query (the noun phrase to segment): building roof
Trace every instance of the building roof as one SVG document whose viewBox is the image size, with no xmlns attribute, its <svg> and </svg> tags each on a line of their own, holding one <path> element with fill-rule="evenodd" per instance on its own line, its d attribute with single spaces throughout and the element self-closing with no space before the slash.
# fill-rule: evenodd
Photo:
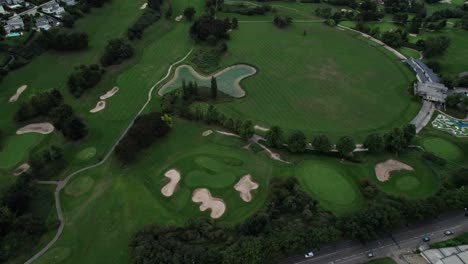
<svg viewBox="0 0 468 264">
<path fill-rule="evenodd" d="M 468 263 L 468 253 L 467 248 L 462 246 L 454 247 L 436 249 L 431 249 L 423 251 L 421 254 L 430 264 L 464 264 Z"/>
<path fill-rule="evenodd" d="M 445 85 L 438 83 L 427 82 L 423 83 L 424 82 L 419 82 L 416 87 L 416 94 L 417 94 L 421 96 L 425 99 L 430 101 L 441 102 L 441 103 L 445 102 L 445 100 L 447 96 L 448 89 Z"/>
</svg>

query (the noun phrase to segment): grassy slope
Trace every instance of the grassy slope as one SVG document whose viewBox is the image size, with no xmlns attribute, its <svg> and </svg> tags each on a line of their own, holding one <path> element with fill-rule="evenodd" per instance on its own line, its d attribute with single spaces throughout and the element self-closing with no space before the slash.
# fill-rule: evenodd
<svg viewBox="0 0 468 264">
<path fill-rule="evenodd" d="M 241 82 L 248 93 L 246 97 L 227 104 L 219 105 L 222 110 L 235 117 L 252 120 L 257 123 L 267 125 L 279 125 L 287 130 L 299 129 L 311 135 L 323 132 L 334 138 L 342 135 L 349 134 L 361 140 L 368 133 L 376 131 L 385 131 L 392 127 L 401 125 L 410 120 L 417 111 L 418 105 L 411 102 L 405 91 L 408 87 L 409 80 L 404 73 L 408 70 L 398 62 L 382 55 L 379 50 L 362 48 L 364 43 L 345 33 L 319 24 L 296 24 L 285 30 L 281 30 L 268 23 L 255 23 L 257 24 L 240 25 L 240 29 L 232 33 L 227 56 L 223 60 L 222 65 L 228 65 L 240 62 L 249 63 L 258 67 L 259 71 L 256 75 Z M 304 30 L 308 31 L 307 37 L 301 36 Z"/>
<path fill-rule="evenodd" d="M 54 254 L 54 250 L 69 251 L 71 256 L 62 263 L 128 263 L 127 247 L 130 236 L 143 225 L 151 223 L 168 224 L 181 224 L 194 217 L 206 217 L 208 212 L 200 212 L 197 204 L 190 202 L 190 194 L 194 187 L 185 186 L 183 175 L 178 191 L 170 198 L 164 198 L 159 192 L 166 182 L 163 176 L 164 171 L 175 166 L 184 172 L 198 168 L 193 164 L 178 164 L 180 157 L 196 157 L 200 154 L 215 154 L 219 157 L 226 156 L 244 160 L 243 169 L 251 172 L 254 178 L 261 186 L 254 194 L 254 199 L 248 204 L 241 201 L 238 194 L 231 186 L 211 189 L 213 196 L 223 198 L 227 205 L 227 210 L 221 221 L 226 222 L 237 222 L 256 211 L 263 203 L 266 197 L 267 183 L 272 169 L 271 161 L 262 154 L 254 154 L 241 148 L 241 141 L 214 134 L 208 137 L 202 137 L 201 133 L 206 129 L 202 126 L 177 119 L 175 128 L 165 140 L 158 142 L 146 152 L 141 160 L 134 165 L 124 168 L 114 161 L 108 162 L 104 166 L 77 176 L 93 178 L 93 186 L 79 196 L 63 195 L 63 201 L 67 222 L 65 230 L 57 245 L 37 263 L 48 263 Z M 73 190 L 75 184 L 81 185 L 78 177 L 70 185 Z"/>
</svg>

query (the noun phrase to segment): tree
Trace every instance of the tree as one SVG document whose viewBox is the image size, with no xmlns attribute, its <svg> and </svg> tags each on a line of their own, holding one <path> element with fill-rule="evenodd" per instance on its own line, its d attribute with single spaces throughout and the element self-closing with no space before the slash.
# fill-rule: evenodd
<svg viewBox="0 0 468 264">
<path fill-rule="evenodd" d="M 405 139 L 406 144 L 409 144 L 412 140 L 416 134 L 416 128 L 414 124 L 408 124 L 404 126 L 403 131 Z"/>
<path fill-rule="evenodd" d="M 73 27 L 75 22 L 75 18 L 71 15 L 69 13 L 65 13 L 62 17 L 62 20 L 65 27 L 71 28 Z"/>
<path fill-rule="evenodd" d="M 266 142 L 267 145 L 271 147 L 280 148 L 283 146 L 284 141 L 284 137 L 282 129 L 278 126 L 272 126 L 267 132 L 265 136 Z"/>
<path fill-rule="evenodd" d="M 396 128 L 391 132 L 389 133 L 384 136 L 385 140 L 386 149 L 397 154 L 401 152 L 404 148 L 406 145 L 406 141 L 404 133 L 401 128 Z"/>
<path fill-rule="evenodd" d="M 132 57 L 134 53 L 133 47 L 122 38 L 113 39 L 109 40 L 106 46 L 105 51 L 103 55 L 100 60 L 102 65 L 105 66 L 119 64 L 125 60 Z"/>
<path fill-rule="evenodd" d="M 339 139 L 336 145 L 336 148 L 338 151 L 342 156 L 346 156 L 350 155 L 355 148 L 356 146 L 356 144 L 353 138 L 349 136 L 344 136 L 340 138 Z"/>
<path fill-rule="evenodd" d="M 450 44 L 450 39 L 444 36 L 440 36 L 438 37 L 431 37 L 425 40 L 423 46 L 423 55 L 426 57 L 432 57 L 440 55 L 442 55 L 449 46 Z"/>
<path fill-rule="evenodd" d="M 382 136 L 378 134 L 371 134 L 367 136 L 364 142 L 364 147 L 368 148 L 369 152 L 374 154 L 383 152 L 385 148 L 385 144 L 384 140 Z"/>
<path fill-rule="evenodd" d="M 212 16 L 205 14 L 198 18 L 192 25 L 190 29 L 190 34 L 193 39 L 197 41 L 205 41 L 212 45 L 216 43 L 222 39 L 228 39 L 229 37 L 228 33 L 227 33 L 230 28 L 230 23 L 226 23 L 226 21 L 215 18 Z"/>
<path fill-rule="evenodd" d="M 187 19 L 187 20 L 192 21 L 193 18 L 196 13 L 196 11 L 194 7 L 187 7 L 186 9 L 185 7 L 183 14 Z"/>
<path fill-rule="evenodd" d="M 275 15 L 273 22 L 274 24 L 275 25 L 280 28 L 284 28 L 291 24 L 292 24 L 292 17 L 286 16 L 287 17 L 282 17 L 278 15 Z"/>
<path fill-rule="evenodd" d="M 172 4 L 171 6 L 170 4 L 166 12 L 165 13 L 165 18 L 167 19 L 171 19 L 173 14 Z"/>
<path fill-rule="evenodd" d="M 231 24 L 231 28 L 234 29 L 238 29 L 238 20 L 235 16 L 232 20 Z"/>
<path fill-rule="evenodd" d="M 313 148 L 318 151 L 324 153 L 330 151 L 331 147 L 332 147 L 329 139 L 326 135 L 322 134 L 314 138 L 312 144 Z"/>
<path fill-rule="evenodd" d="M 148 0 L 148 7 L 156 11 L 160 11 L 160 8 L 162 4 L 162 0 Z"/>
<path fill-rule="evenodd" d="M 305 151 L 306 147 L 306 138 L 303 132 L 301 131 L 294 131 L 290 136 L 288 139 L 288 147 L 291 152 L 296 153 L 301 153 Z"/>
<path fill-rule="evenodd" d="M 64 122 L 62 131 L 65 137 L 71 140 L 78 140 L 83 138 L 87 135 L 88 131 L 87 127 L 86 126 L 79 118 L 75 117 L 71 117 L 64 121 Z"/>
<path fill-rule="evenodd" d="M 214 76 L 212 76 L 211 81 L 211 97 L 212 99 L 216 99 L 218 94 L 217 80 L 216 79 Z"/>
<path fill-rule="evenodd" d="M 463 16 L 460 23 L 461 23 L 461 25 L 462 29 L 467 30 L 468 30 L 468 14 L 467 14 Z M 467 6 L 468 8 L 468 4 L 464 4 Z"/>
<path fill-rule="evenodd" d="M 248 120 L 243 123 L 239 133 L 242 138 L 247 139 L 251 138 L 254 134 L 254 132 L 255 132 L 253 123 L 250 121 Z"/>
<path fill-rule="evenodd" d="M 74 72 L 68 77 L 68 82 L 67 82 L 70 93 L 76 97 L 80 97 L 85 91 L 96 86 L 99 82 L 104 72 L 98 65 L 94 64 L 88 66 L 82 65 L 76 68 Z"/>
</svg>

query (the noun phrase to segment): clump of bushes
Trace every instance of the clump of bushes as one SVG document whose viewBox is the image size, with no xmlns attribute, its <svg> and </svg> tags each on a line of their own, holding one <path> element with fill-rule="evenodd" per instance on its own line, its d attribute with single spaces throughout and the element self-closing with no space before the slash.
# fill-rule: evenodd
<svg viewBox="0 0 468 264">
<path fill-rule="evenodd" d="M 75 68 L 75 70 L 68 78 L 68 82 L 67 82 L 70 93 L 77 98 L 81 96 L 85 91 L 94 87 L 99 83 L 104 72 L 104 70 L 100 68 L 100 66 L 96 64 L 93 64 L 88 66 L 84 65 Z"/>
<path fill-rule="evenodd" d="M 118 39 L 113 39 L 109 40 L 104 53 L 100 60 L 102 65 L 105 66 L 117 64 L 119 64 L 125 60 L 132 57 L 134 53 L 134 50 L 132 46 L 121 38 L 116 38 Z"/>
<path fill-rule="evenodd" d="M 438 156 L 431 152 L 425 152 L 423 155 L 423 157 L 424 159 L 429 161 L 440 166 L 445 166 L 447 162 L 446 160 Z"/>
</svg>

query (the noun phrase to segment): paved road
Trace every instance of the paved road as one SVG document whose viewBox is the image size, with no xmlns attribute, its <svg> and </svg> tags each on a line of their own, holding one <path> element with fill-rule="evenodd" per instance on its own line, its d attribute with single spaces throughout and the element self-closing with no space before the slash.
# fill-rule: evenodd
<svg viewBox="0 0 468 264">
<path fill-rule="evenodd" d="M 119 141 L 122 139 L 131 127 L 136 118 L 143 112 L 152 99 L 154 89 L 166 79 L 169 77 L 173 67 L 178 64 L 185 60 L 191 53 L 193 49 L 191 49 L 183 58 L 174 63 L 169 67 L 166 75 L 151 87 L 148 93 L 147 101 L 145 103 L 127 126 L 119 137 L 114 143 L 106 155 L 101 161 L 97 163 L 80 169 L 74 172 L 69 175 L 63 180 L 57 182 L 51 181 L 40 181 L 37 183 L 46 184 L 56 184 L 57 186 L 55 192 L 55 201 L 58 219 L 60 223 L 59 227 L 56 234 L 53 238 L 48 244 L 32 257 L 24 263 L 27 264 L 33 263 L 36 260 L 51 248 L 62 234 L 65 225 L 62 208 L 61 209 L 60 194 L 61 190 L 64 189 L 68 182 L 76 175 L 84 171 L 100 166 L 105 163 L 114 150 Z"/>
<path fill-rule="evenodd" d="M 355 241 L 346 241 L 336 245 L 326 247 L 316 252 L 314 258 L 306 259 L 302 256 L 293 257 L 279 262 L 285 264 L 297 263 L 304 264 L 344 264 L 363 263 L 368 261 L 366 254 L 371 251 L 375 254 L 376 258 L 387 257 L 391 257 L 395 259 L 400 263 L 406 263 L 399 256 L 415 249 L 421 245 L 423 245 L 422 238 L 427 235 L 431 237 L 431 242 L 449 239 L 442 233 L 446 230 L 451 230 L 456 234 L 460 234 L 464 232 L 468 232 L 468 218 L 464 216 L 465 211 L 460 211 L 448 213 L 435 220 L 426 221 L 410 227 L 393 232 L 393 236 L 388 236 L 365 245 Z"/>
<path fill-rule="evenodd" d="M 435 107 L 433 103 L 429 101 L 424 100 L 421 108 L 417 115 L 414 117 L 412 121 L 410 121 L 410 124 L 414 124 L 416 128 L 416 133 L 419 133 L 429 122 L 435 110 Z"/>
</svg>

